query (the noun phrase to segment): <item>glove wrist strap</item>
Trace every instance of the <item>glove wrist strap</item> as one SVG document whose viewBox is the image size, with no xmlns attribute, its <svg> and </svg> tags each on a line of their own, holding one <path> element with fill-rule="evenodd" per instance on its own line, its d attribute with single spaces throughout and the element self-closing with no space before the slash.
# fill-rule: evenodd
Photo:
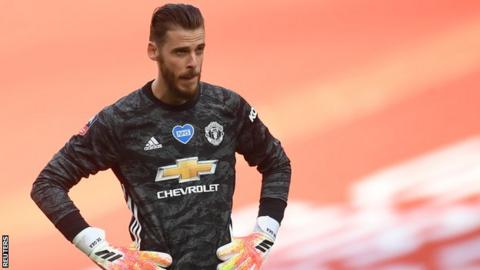
<svg viewBox="0 0 480 270">
<path fill-rule="evenodd" d="M 104 245 L 108 245 L 108 244 L 105 238 L 105 231 L 101 229 L 92 227 L 87 227 L 76 235 L 72 241 L 75 246 L 88 256 L 98 247 Z"/>
<path fill-rule="evenodd" d="M 277 233 L 279 229 L 280 225 L 276 220 L 268 216 L 261 216 L 257 218 L 257 221 L 255 226 L 254 231 L 261 232 L 266 234 L 272 238 L 272 240 L 275 240 Z"/>
</svg>

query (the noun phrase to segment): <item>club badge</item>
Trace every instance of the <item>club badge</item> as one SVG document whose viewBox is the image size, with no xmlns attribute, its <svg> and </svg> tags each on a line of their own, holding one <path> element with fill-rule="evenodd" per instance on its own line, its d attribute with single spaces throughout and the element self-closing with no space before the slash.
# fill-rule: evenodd
<svg viewBox="0 0 480 270">
<path fill-rule="evenodd" d="M 223 126 L 218 123 L 214 121 L 209 123 L 209 125 L 205 127 L 205 135 L 208 141 L 213 145 L 217 146 L 222 142 L 224 134 L 223 127 Z"/>
<path fill-rule="evenodd" d="M 194 134 L 194 127 L 190 124 L 186 124 L 182 126 L 178 125 L 177 125 L 173 127 L 172 132 L 173 137 L 178 141 L 184 144 L 186 144 L 190 141 Z"/>
</svg>

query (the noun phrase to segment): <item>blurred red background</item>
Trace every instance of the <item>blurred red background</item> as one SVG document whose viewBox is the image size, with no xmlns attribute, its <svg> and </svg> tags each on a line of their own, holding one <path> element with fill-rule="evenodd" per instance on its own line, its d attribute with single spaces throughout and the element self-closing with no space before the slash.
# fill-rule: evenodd
<svg viewBox="0 0 480 270">
<path fill-rule="evenodd" d="M 280 139 L 292 161 L 293 173 L 290 201 L 278 240 L 264 269 L 454 269 L 480 269 L 480 162 L 480 120 L 480 1 L 429 0 L 255 1 L 242 1 L 190 1 L 201 9 L 206 20 L 207 45 L 202 80 L 236 90 L 253 104 L 274 135 Z M 153 78 L 157 67 L 145 56 L 151 12 L 162 1 L 84 1 L 74 3 L 54 0 L 45 2 L 5 1 L 0 2 L 0 57 L 1 69 L 0 92 L 1 107 L 0 233 L 10 235 L 10 269 L 95 269 L 90 260 L 64 239 L 29 198 L 31 184 L 53 154 L 99 110 Z M 129 213 L 122 196 L 121 187 L 108 170 L 83 181 L 69 193 L 89 223 L 105 229 L 111 242 L 127 245 Z M 235 202 L 235 230 L 241 234 L 253 226 L 260 186 L 260 174 L 239 161 Z"/>
</svg>

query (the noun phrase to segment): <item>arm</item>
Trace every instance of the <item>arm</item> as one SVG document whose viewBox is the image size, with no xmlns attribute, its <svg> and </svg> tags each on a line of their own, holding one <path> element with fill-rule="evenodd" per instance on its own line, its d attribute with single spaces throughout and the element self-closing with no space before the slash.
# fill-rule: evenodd
<svg viewBox="0 0 480 270">
<path fill-rule="evenodd" d="M 119 158 L 117 146 L 120 145 L 113 132 L 113 125 L 109 124 L 106 112 L 102 111 L 90 121 L 81 133 L 72 137 L 69 141 L 53 158 L 46 166 L 35 181 L 31 193 L 31 197 L 43 212 L 65 237 L 103 269 L 131 269 L 135 266 L 144 269 L 161 269 L 171 264 L 172 258 L 168 254 L 152 251 L 140 251 L 136 248 L 112 247 L 106 239 L 105 233 L 102 229 L 91 227 L 87 224 L 68 195 L 68 191 L 84 177 L 112 167 Z"/>
<path fill-rule="evenodd" d="M 77 233 L 89 226 L 80 214 L 78 209 L 74 204 L 68 195 L 68 191 L 79 182 L 81 178 L 94 174 L 101 170 L 106 170 L 114 163 L 117 158 L 117 152 L 115 148 L 116 143 L 111 129 L 107 125 L 106 115 L 102 112 L 90 120 L 84 129 L 88 129 L 83 135 L 79 134 L 73 136 L 59 152 L 55 154 L 52 159 L 41 172 L 33 184 L 31 192 L 31 197 L 41 210 L 69 241 L 72 241 Z"/>
<path fill-rule="evenodd" d="M 259 216 L 269 216 L 275 219 L 279 224 L 282 221 L 285 208 L 287 204 L 291 175 L 291 170 L 290 161 L 279 141 L 271 135 L 268 129 L 259 118 L 256 111 L 247 102 L 242 99 L 239 110 L 239 114 L 241 117 L 241 126 L 237 148 L 237 152 L 243 155 L 250 166 L 256 166 L 258 171 L 262 174 L 262 184 L 260 200 Z"/>
<path fill-rule="evenodd" d="M 261 266 L 274 242 L 286 208 L 291 176 L 291 170 L 290 161 L 286 155 L 279 141 L 271 135 L 268 129 L 258 117 L 257 113 L 248 103 L 241 99 L 238 115 L 241 117 L 241 126 L 238 139 L 237 152 L 243 155 L 250 166 L 256 166 L 258 171 L 262 174 L 262 183 L 259 212 L 256 225 L 252 234 L 244 237 L 234 237 L 231 243 L 221 247 L 217 251 L 217 255 L 223 262 L 217 266 L 217 269 L 222 270 L 253 269 L 258 270 Z"/>
</svg>

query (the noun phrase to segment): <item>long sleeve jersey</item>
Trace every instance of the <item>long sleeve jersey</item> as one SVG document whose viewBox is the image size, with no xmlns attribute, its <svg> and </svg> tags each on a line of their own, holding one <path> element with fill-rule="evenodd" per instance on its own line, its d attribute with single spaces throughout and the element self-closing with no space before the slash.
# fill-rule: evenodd
<svg viewBox="0 0 480 270">
<path fill-rule="evenodd" d="M 199 90 L 193 99 L 182 105 L 174 106 L 163 103 L 152 94 L 151 82 L 100 111 L 79 134 L 73 136 L 40 173 L 32 188 L 32 198 L 51 221 L 56 224 L 71 213 L 79 211 L 68 195 L 68 190 L 86 176 L 111 168 L 122 186 L 127 204 L 132 213 L 129 229 L 132 238 L 141 250 L 151 250 L 169 253 L 173 258 L 173 264 L 167 269 L 216 269 L 217 262 L 216 253 L 217 248 L 231 241 L 230 233 L 232 202 L 235 185 L 235 152 L 242 154 L 250 166 L 255 166 L 262 175 L 261 198 L 273 198 L 287 201 L 291 174 L 290 162 L 279 141 L 272 136 L 255 111 L 241 96 L 230 90 L 203 82 L 199 82 Z"/>
</svg>

